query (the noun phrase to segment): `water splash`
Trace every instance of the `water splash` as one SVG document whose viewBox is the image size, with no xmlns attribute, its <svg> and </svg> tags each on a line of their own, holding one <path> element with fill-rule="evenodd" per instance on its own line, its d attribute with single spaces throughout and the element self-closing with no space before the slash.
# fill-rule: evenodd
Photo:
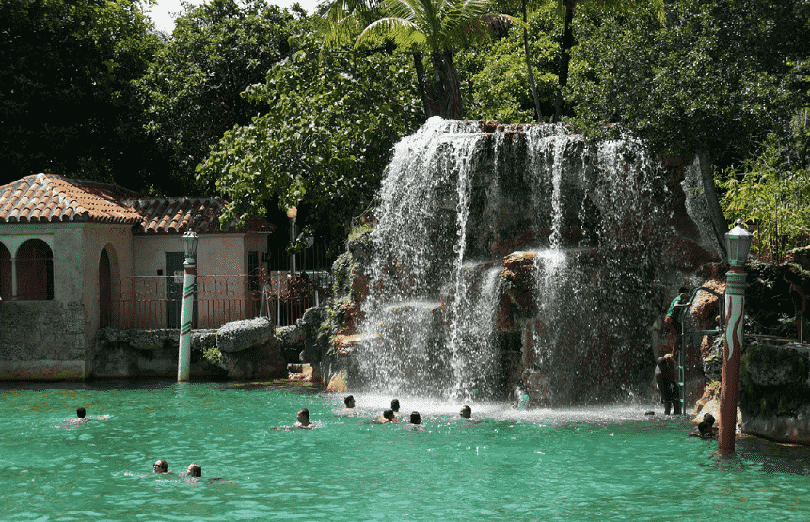
<svg viewBox="0 0 810 522">
<path fill-rule="evenodd" d="M 612 389 L 627 388 L 629 378 L 643 363 L 638 355 L 647 317 L 638 311 L 651 280 L 660 277 L 656 255 L 664 240 L 656 218 L 665 214 L 656 163 L 648 159 L 639 143 L 624 141 L 589 144 L 559 125 L 520 126 L 492 129 L 478 123 L 431 119 L 414 135 L 404 138 L 396 147 L 382 186 L 373 235 L 373 260 L 368 271 L 371 293 L 363 305 L 362 345 L 357 354 L 360 381 L 373 390 L 407 391 L 451 397 L 508 395 L 516 383 L 531 395 L 533 404 L 573 403 L 608 395 Z M 534 278 L 522 288 L 504 284 L 504 255 L 532 251 Z M 515 342 L 522 345 L 519 363 L 505 363 L 505 346 Z M 521 292 L 533 293 L 530 300 L 520 299 Z"/>
</svg>

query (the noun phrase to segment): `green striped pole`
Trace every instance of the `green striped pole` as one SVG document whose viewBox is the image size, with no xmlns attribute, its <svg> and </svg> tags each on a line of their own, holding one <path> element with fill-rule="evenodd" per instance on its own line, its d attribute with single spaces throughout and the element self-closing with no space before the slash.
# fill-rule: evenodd
<svg viewBox="0 0 810 522">
<path fill-rule="evenodd" d="M 184 264 L 184 280 L 183 297 L 181 315 L 181 325 L 179 355 L 178 368 L 178 382 L 188 382 L 190 370 L 190 342 L 192 326 L 192 319 L 194 303 L 194 292 L 196 273 L 196 265 L 194 257 L 186 257 Z"/>
<path fill-rule="evenodd" d="M 723 452 L 730 452 L 735 450 L 735 443 L 737 423 L 737 413 L 739 393 L 739 381 L 743 335 L 744 303 L 746 280 L 746 274 L 743 267 L 733 267 L 726 275 L 725 303 L 726 315 L 726 327 L 724 341 L 722 372 L 720 416 L 719 450 Z"/>
</svg>

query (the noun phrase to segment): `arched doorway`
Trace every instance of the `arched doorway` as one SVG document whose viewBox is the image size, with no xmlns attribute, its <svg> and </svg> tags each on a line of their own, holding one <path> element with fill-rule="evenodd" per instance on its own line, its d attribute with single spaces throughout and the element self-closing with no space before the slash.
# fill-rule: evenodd
<svg viewBox="0 0 810 522">
<path fill-rule="evenodd" d="M 112 322 L 112 281 L 110 261 L 106 248 L 101 251 L 99 263 L 99 293 L 100 327 L 109 326 Z"/>
<path fill-rule="evenodd" d="M 23 300 L 54 300 L 54 275 L 53 252 L 50 246 L 40 239 L 29 239 L 20 246 L 17 252 L 16 259 L 18 290 L 18 299 Z"/>
<path fill-rule="evenodd" d="M 9 250 L 4 243 L 0 243 L 0 297 L 5 301 L 10 300 L 12 296 L 11 271 L 11 255 Z"/>
</svg>

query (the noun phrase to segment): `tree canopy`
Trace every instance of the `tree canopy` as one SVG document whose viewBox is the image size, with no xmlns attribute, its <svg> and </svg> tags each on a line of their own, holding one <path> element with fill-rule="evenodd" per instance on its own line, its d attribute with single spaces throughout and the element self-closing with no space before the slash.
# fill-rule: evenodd
<svg viewBox="0 0 810 522">
<path fill-rule="evenodd" d="M 358 48 L 367 43 L 387 44 L 392 41 L 401 51 L 412 52 L 418 85 L 426 117 L 437 115 L 451 119 L 460 119 L 464 117 L 461 88 L 453 60 L 455 51 L 477 41 L 488 40 L 499 27 L 514 21 L 511 16 L 493 14 L 490 10 L 490 0 L 384 0 L 380 5 L 369 6 L 362 2 L 349 4 L 343 0 L 336 0 L 327 13 L 326 23 L 321 25 L 325 45 L 330 46 L 355 38 L 355 31 L 362 29 L 356 36 Z M 422 57 L 423 53 L 428 55 L 436 78 L 434 82 L 423 68 Z"/>
<path fill-rule="evenodd" d="M 663 154 L 689 154 L 705 149 L 715 161 L 741 161 L 755 152 L 770 133 L 785 134 L 799 108 L 807 102 L 807 91 L 796 88 L 794 72 L 807 58 L 810 47 L 810 7 L 802 2 L 754 0 L 749 2 L 682 0 L 668 5 L 664 21 L 653 8 L 597 19 L 585 19 L 579 29 L 583 40 L 573 53 L 582 66 L 571 73 L 577 78 L 568 92 L 576 107 L 578 121 L 586 127 L 604 129 L 603 124 L 618 124 L 643 139 L 655 150 Z"/>
<path fill-rule="evenodd" d="M 141 10 L 143 0 L 0 0 L 0 153 L 6 182 L 39 171 L 114 182 L 136 189 L 178 194 L 220 194 L 232 201 L 229 214 L 264 213 L 270 207 L 304 206 L 323 234 L 341 237 L 343 224 L 372 201 L 395 142 L 435 114 L 512 122 L 529 121 L 536 111 L 547 117 L 564 97 L 563 120 L 593 138 L 633 133 L 660 156 L 689 155 L 702 150 L 720 168 L 726 208 L 762 223 L 766 218 L 752 211 L 763 188 L 778 199 L 798 193 L 801 206 L 810 146 L 807 116 L 810 99 L 810 6 L 805 0 L 687 0 L 522 2 L 517 0 L 494 0 L 507 15 L 494 15 L 488 0 L 334 0 L 309 18 L 301 9 L 282 10 L 263 0 L 213 0 L 197 7 L 186 4 L 172 35 L 157 34 Z M 537 96 L 533 96 L 527 65 L 536 71 Z M 526 23 L 511 17 L 519 10 Z"/>
<path fill-rule="evenodd" d="M 418 98 L 408 79 L 413 74 L 403 54 L 352 51 L 320 54 L 322 43 L 309 19 L 297 23 L 292 53 L 270 69 L 264 82 L 252 86 L 245 95 L 251 103 L 264 104 L 263 114 L 254 118 L 250 124 L 236 126 L 227 132 L 198 171 L 200 177 L 216 179 L 216 187 L 231 201 L 227 217 L 245 213 L 262 213 L 267 202 L 276 202 L 281 209 L 304 204 L 309 206 L 321 232 L 339 230 L 342 235 L 344 225 L 370 202 L 389 158 L 392 145 L 402 136 L 415 130 L 420 122 Z"/>
<path fill-rule="evenodd" d="M 233 125 L 246 125 L 260 110 L 262 106 L 240 94 L 250 86 L 263 81 L 267 70 L 290 53 L 288 40 L 292 35 L 291 29 L 294 18 L 290 12 L 269 4 L 264 0 L 248 0 L 239 4 L 234 0 L 213 0 L 198 6 L 185 5 L 185 11 L 178 17 L 172 36 L 159 51 L 146 73 L 138 82 L 139 92 L 146 106 L 149 130 L 155 136 L 169 160 L 169 177 L 173 180 L 176 190 L 188 193 L 214 191 L 213 180 L 194 177 L 196 166 L 207 158 L 210 149 Z"/>
<path fill-rule="evenodd" d="M 507 31 L 502 37 L 459 50 L 454 59 L 462 85 L 466 86 L 464 101 L 468 113 L 478 119 L 490 119 L 508 123 L 523 123 L 533 120 L 534 104 L 526 63 L 526 48 L 521 28 Z M 554 11 L 539 8 L 528 15 L 527 33 L 534 36 L 528 38 L 529 54 L 535 72 L 541 115 L 549 116 L 553 111 L 554 92 L 557 81 L 555 63 L 557 45 L 549 35 L 553 34 L 555 27 Z"/>
<path fill-rule="evenodd" d="M 0 5 L 0 100 L 0 162 L 3 166 L 3 183 L 29 174 L 47 171 L 69 176 L 131 184 L 146 181 L 156 150 L 142 131 L 143 113 L 131 83 L 141 76 L 159 43 L 136 0 L 98 1 L 94 0 L 1 0 Z"/>
</svg>

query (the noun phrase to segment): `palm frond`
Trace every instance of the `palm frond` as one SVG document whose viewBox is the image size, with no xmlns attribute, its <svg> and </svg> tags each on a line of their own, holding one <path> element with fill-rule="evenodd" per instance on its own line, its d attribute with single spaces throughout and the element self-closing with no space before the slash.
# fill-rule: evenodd
<svg viewBox="0 0 810 522">
<path fill-rule="evenodd" d="M 379 8 L 379 2 L 372 0 L 334 0 L 333 2 L 322 4 L 327 8 L 320 18 L 319 30 L 324 39 L 324 47 L 328 48 L 345 44 L 351 44 L 367 25 L 378 18 Z"/>
<path fill-rule="evenodd" d="M 378 20 L 367 26 L 360 34 L 357 38 L 356 46 L 369 42 L 384 42 L 389 38 L 393 39 L 396 45 L 406 48 L 416 47 L 417 48 L 423 48 L 426 42 L 426 37 L 413 23 L 406 19 L 389 17 Z"/>
</svg>

